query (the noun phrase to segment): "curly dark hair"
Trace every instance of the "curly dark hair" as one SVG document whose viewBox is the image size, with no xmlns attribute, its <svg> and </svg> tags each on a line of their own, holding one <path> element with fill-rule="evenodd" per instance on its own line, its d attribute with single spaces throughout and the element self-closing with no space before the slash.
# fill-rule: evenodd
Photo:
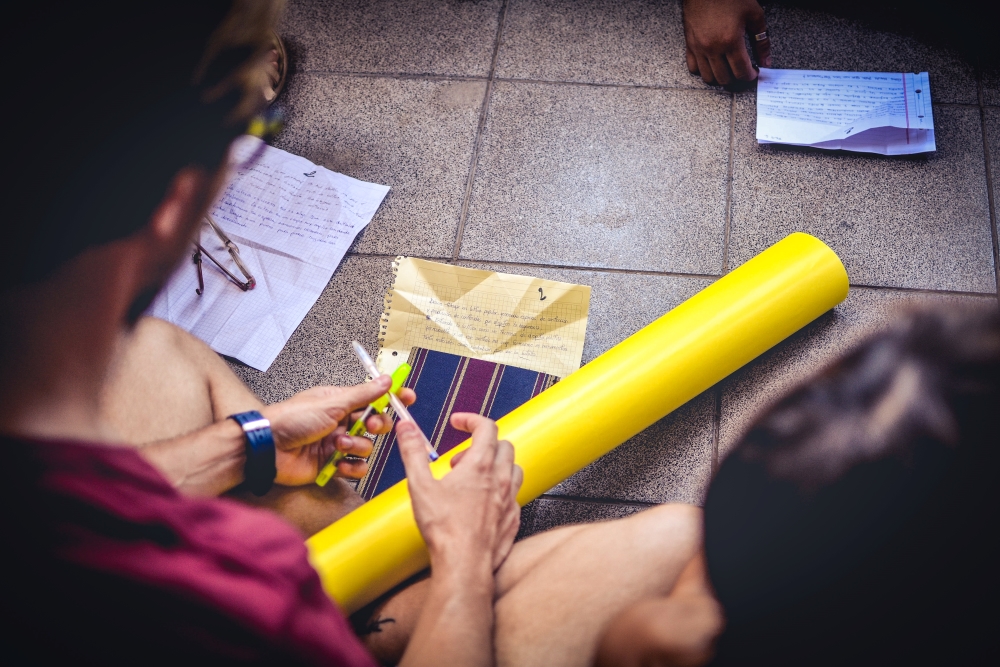
<svg viewBox="0 0 1000 667">
<path fill-rule="evenodd" d="M 995 531 L 997 525 L 998 417 L 1000 410 L 1000 311 L 988 310 L 926 310 L 911 313 L 778 403 L 752 428 L 715 477 L 705 505 L 706 551 L 711 579 L 729 623 L 719 643 L 716 663 L 757 665 L 882 664 L 937 660 L 953 664 L 976 657 L 992 634 L 994 614 L 986 614 L 997 594 Z"/>
</svg>

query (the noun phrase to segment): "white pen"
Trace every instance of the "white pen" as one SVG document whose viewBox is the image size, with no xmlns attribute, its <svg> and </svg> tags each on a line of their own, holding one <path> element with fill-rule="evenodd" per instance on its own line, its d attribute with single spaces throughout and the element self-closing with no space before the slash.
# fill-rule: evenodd
<svg viewBox="0 0 1000 667">
<path fill-rule="evenodd" d="M 352 341 L 352 347 L 363 367 L 373 379 L 381 375 L 377 367 L 372 359 L 363 346 L 357 341 Z M 390 392 L 387 394 L 391 406 L 398 417 L 402 420 L 416 423 L 401 400 L 394 393 Z M 423 437 L 428 456 L 431 461 L 436 461 L 439 457 L 437 453 L 431 446 L 425 437 Z"/>
</svg>

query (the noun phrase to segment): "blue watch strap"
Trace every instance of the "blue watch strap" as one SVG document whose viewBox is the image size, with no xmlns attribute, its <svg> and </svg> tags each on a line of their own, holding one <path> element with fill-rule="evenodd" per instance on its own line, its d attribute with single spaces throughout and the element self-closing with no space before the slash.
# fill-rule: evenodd
<svg viewBox="0 0 1000 667">
<path fill-rule="evenodd" d="M 257 496 L 261 496 L 267 493 L 272 486 L 276 475 L 276 465 L 275 444 L 269 421 L 259 411 L 249 411 L 229 416 L 241 426 L 244 433 L 246 450 L 246 461 L 244 470 L 245 482 L 246 487 Z"/>
</svg>

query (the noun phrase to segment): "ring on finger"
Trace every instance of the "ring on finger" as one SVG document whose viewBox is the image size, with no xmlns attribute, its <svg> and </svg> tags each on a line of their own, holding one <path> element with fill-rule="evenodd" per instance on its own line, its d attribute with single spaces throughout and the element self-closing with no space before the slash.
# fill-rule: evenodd
<svg viewBox="0 0 1000 667">
<path fill-rule="evenodd" d="M 768 33 L 766 30 L 755 35 L 754 36 L 754 41 L 759 42 L 764 41 L 769 39 Z"/>
</svg>

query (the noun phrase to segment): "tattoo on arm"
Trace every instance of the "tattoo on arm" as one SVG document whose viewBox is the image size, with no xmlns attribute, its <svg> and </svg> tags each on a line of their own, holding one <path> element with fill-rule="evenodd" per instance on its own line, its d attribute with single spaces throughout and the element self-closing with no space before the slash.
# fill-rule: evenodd
<svg viewBox="0 0 1000 667">
<path fill-rule="evenodd" d="M 380 616 L 373 616 L 358 634 L 360 636 L 364 636 L 382 632 L 382 625 L 396 622 L 394 618 L 383 618 Z"/>
</svg>

